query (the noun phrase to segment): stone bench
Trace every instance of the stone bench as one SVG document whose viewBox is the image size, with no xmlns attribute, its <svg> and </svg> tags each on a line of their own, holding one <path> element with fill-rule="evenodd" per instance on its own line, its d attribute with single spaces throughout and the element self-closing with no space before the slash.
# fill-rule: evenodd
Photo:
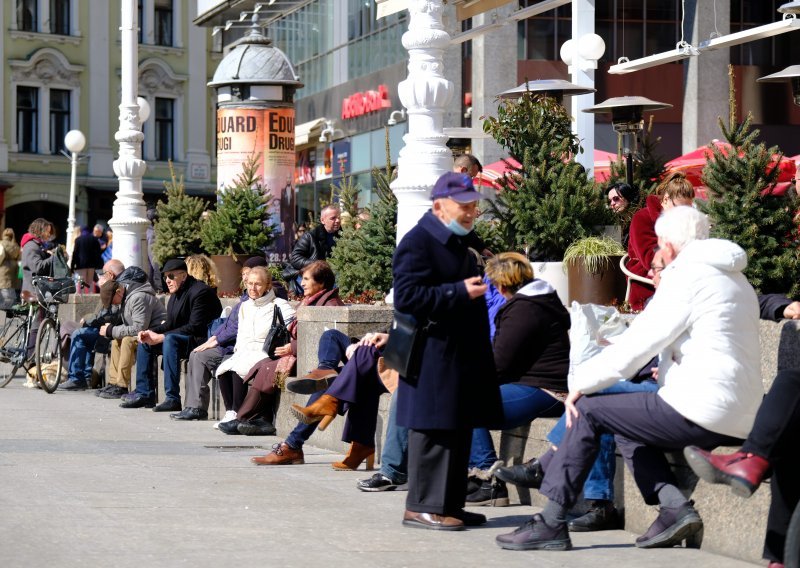
<svg viewBox="0 0 800 568">
<path fill-rule="evenodd" d="M 728 487 L 699 483 L 680 453 L 669 453 L 668 457 L 685 493 L 694 500 L 705 524 L 702 548 L 720 554 L 753 562 L 760 561 L 770 495 L 768 483 L 747 501 L 733 495 Z M 386 330 L 391 320 L 391 309 L 385 306 L 357 306 L 302 308 L 298 311 L 298 372 L 303 373 L 316 367 L 318 342 L 323 330 L 333 328 L 355 338 L 369 331 Z M 765 391 L 769 388 L 777 371 L 783 369 L 800 368 L 800 321 L 771 322 L 762 321 L 760 330 L 762 359 L 761 368 Z M 493 434 L 500 458 L 511 465 L 545 453 L 549 445 L 545 437 L 555 423 L 556 419 L 537 419 L 529 426 Z M 645 505 L 630 474 L 618 456 L 615 482 L 616 504 L 625 514 L 625 530 L 638 534 L 643 534 L 658 514 L 656 507 Z M 280 393 L 275 422 L 279 437 L 285 437 L 297 424 L 288 409 L 294 403 L 304 405 L 308 397 L 284 391 Z M 314 446 L 343 453 L 347 447 L 341 440 L 344 420 L 338 418 L 323 432 L 317 431 L 309 442 Z M 75 304 L 62 306 L 70 316 L 94 312 L 97 307 L 97 295 L 78 297 Z M 389 397 L 385 396 L 380 400 L 376 444 L 376 458 L 379 458 L 389 410 Z M 542 505 L 544 501 L 537 491 L 518 490 L 510 486 L 512 501 Z M 721 453 L 732 448 L 720 448 Z"/>
</svg>

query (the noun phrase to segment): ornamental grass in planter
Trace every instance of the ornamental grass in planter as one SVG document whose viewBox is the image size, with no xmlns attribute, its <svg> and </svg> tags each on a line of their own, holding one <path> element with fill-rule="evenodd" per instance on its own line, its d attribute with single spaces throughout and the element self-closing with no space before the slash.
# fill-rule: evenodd
<svg viewBox="0 0 800 568">
<path fill-rule="evenodd" d="M 563 262 L 568 275 L 569 303 L 576 301 L 583 304 L 590 303 L 604 305 L 623 304 L 626 286 L 625 276 L 618 265 L 625 252 L 620 243 L 607 237 L 587 237 L 576 241 L 566 249 Z"/>
</svg>

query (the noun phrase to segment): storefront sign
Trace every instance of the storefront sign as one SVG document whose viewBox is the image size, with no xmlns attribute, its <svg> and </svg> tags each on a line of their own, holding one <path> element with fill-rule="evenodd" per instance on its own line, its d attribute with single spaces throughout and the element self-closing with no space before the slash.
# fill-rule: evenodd
<svg viewBox="0 0 800 568">
<path fill-rule="evenodd" d="M 294 133 L 295 113 L 294 108 L 224 107 L 217 110 L 217 188 L 221 191 L 232 184 L 242 172 L 242 165 L 252 154 L 260 157 L 259 175 L 266 194 L 272 195 L 273 199 L 270 207 L 272 224 L 276 227 L 277 237 L 270 249 L 281 255 L 288 255 L 291 249 L 294 228 L 295 200 L 293 184 L 295 171 Z"/>
<path fill-rule="evenodd" d="M 392 108 L 387 85 L 383 84 L 379 86 L 377 91 L 371 90 L 356 93 L 346 98 L 342 101 L 342 108 L 341 117 L 343 120 L 355 118 L 370 113 L 379 111 L 386 108 Z"/>
</svg>

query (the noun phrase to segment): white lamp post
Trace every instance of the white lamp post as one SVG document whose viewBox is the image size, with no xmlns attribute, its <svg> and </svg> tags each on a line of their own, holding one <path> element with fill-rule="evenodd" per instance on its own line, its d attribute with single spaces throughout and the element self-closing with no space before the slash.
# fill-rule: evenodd
<svg viewBox="0 0 800 568">
<path fill-rule="evenodd" d="M 108 223 L 114 232 L 113 258 L 118 259 L 126 266 L 144 266 L 146 255 L 145 231 L 149 223 L 146 218 L 142 189 L 142 178 L 146 170 L 146 162 L 142 159 L 141 146 L 144 136 L 141 130 L 141 124 L 149 114 L 149 105 L 141 105 L 142 98 L 137 99 L 138 84 L 137 0 L 121 0 L 121 100 L 119 117 L 120 125 L 115 137 L 119 144 L 119 158 L 113 162 L 114 171 L 119 179 L 119 188 L 112 210 L 112 217 Z"/>
<path fill-rule="evenodd" d="M 67 254 L 71 261 L 74 246 L 73 233 L 75 226 L 76 177 L 78 162 L 78 155 L 84 148 L 86 144 L 86 139 L 83 133 L 79 130 L 70 130 L 65 136 L 64 141 L 65 147 L 71 152 L 71 176 L 68 213 L 66 238 Z"/>
</svg>

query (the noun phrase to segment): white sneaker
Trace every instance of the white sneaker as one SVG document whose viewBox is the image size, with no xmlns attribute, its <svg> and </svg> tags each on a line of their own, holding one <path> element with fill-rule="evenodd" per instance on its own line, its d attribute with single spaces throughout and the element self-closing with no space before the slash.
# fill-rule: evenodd
<svg viewBox="0 0 800 568">
<path fill-rule="evenodd" d="M 213 429 L 219 429 L 219 424 L 229 422 L 237 418 L 237 412 L 230 410 L 226 411 L 224 417 L 220 421 L 213 424 Z"/>
</svg>

